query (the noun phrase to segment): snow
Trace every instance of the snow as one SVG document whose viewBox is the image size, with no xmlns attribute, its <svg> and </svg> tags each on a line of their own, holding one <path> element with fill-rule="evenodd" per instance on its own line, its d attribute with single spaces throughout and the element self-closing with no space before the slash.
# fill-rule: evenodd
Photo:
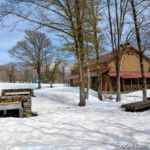
<svg viewBox="0 0 150 150">
<path fill-rule="evenodd" d="M 60 84 L 55 84 L 53 88 L 49 88 L 49 84 L 42 84 L 42 89 L 37 90 L 37 84 L 21 84 L 17 83 L 13 84 L 7 83 L 0 83 L 0 89 L 17 88 L 34 88 L 36 97 L 32 97 L 32 111 L 39 113 L 37 117 L 23 118 L 15 118 L 11 117 L 7 118 L 0 118 L 0 150 L 69 150 L 110 150 L 137 149 L 150 149 L 150 110 L 141 112 L 126 112 L 120 107 L 122 103 L 123 104 L 142 100 L 142 92 L 140 91 L 130 93 L 126 94 L 122 94 L 122 101 L 115 103 L 115 95 L 112 94 L 113 100 L 107 99 L 108 95 L 103 95 L 104 99 L 102 102 L 98 100 L 96 92 L 90 89 L 90 94 L 89 99 L 85 107 L 78 107 L 79 99 L 79 87 L 70 87 L 66 85 Z M 147 90 L 149 97 L 150 95 L 150 90 Z"/>
</svg>

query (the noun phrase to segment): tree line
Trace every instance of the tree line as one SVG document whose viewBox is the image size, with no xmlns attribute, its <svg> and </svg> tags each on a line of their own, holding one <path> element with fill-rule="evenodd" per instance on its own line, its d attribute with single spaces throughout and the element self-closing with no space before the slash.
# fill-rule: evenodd
<svg viewBox="0 0 150 150">
<path fill-rule="evenodd" d="M 70 0 L 29 0 L 6 0 L 6 2 L 2 3 L 0 7 L 0 15 L 1 25 L 5 27 L 4 20 L 8 15 L 15 15 L 20 19 L 13 23 L 13 29 L 20 21 L 25 20 L 29 22 L 34 26 L 34 30 L 42 29 L 46 27 L 48 30 L 48 32 L 56 32 L 59 37 L 63 39 L 64 45 L 62 50 L 66 51 L 66 50 L 76 57 L 78 66 L 80 85 L 80 97 L 79 106 L 86 106 L 86 94 L 84 82 L 84 66 L 86 61 L 87 67 L 90 58 L 96 56 L 97 60 L 97 74 L 101 73 L 100 72 L 99 57 L 103 52 L 105 47 L 109 45 L 113 51 L 116 69 L 117 79 L 117 96 L 116 100 L 117 102 L 121 100 L 120 87 L 120 65 L 122 57 L 120 51 L 120 46 L 121 42 L 126 43 L 130 41 L 136 41 L 135 44 L 139 50 L 140 56 L 139 58 L 143 84 L 143 100 L 146 100 L 146 83 L 143 64 L 143 53 L 149 50 L 149 38 L 141 38 L 144 37 L 149 37 L 150 30 L 149 15 L 149 10 L 150 4 L 149 0 Z M 98 76 L 98 90 L 97 88 L 99 100 L 102 100 L 101 86 L 101 78 L 102 77 Z M 88 82 L 91 80 L 88 78 Z M 38 73 L 38 67 L 37 70 Z"/>
<path fill-rule="evenodd" d="M 23 63 L 24 62 L 9 62 L 9 63 L 2 65 L 0 65 L 0 82 L 18 83 L 33 83 L 37 82 L 34 80 L 39 77 L 38 76 L 37 72 L 33 67 Z M 55 65 L 55 62 L 52 64 L 51 63 L 52 67 L 50 67 L 48 72 L 47 69 L 46 65 L 44 66 L 42 66 L 41 73 L 42 83 L 49 83 L 51 88 L 52 86 L 53 88 L 52 84 L 55 83 L 66 83 L 65 79 L 64 81 L 64 76 L 65 76 L 69 75 L 70 71 L 70 68 L 67 69 L 64 65 L 60 64 L 60 62 L 61 61 L 57 61 L 56 64 L 58 65 Z M 50 77 L 47 76 L 50 74 Z M 50 64 L 48 65 L 50 66 Z M 51 75 L 52 74 L 54 75 Z"/>
<path fill-rule="evenodd" d="M 64 77 L 67 73 L 66 69 L 66 65 L 69 63 L 67 61 L 62 59 L 62 56 L 61 58 L 57 57 L 56 56 L 53 52 L 53 47 L 51 42 L 49 38 L 47 38 L 45 34 L 38 31 L 25 30 L 25 36 L 23 40 L 17 42 L 15 46 L 12 47 L 9 51 L 10 55 L 15 58 L 16 58 L 17 62 L 11 62 L 7 64 L 3 65 L 0 66 L 0 72 L 1 74 L 0 81 L 4 82 L 8 82 L 12 83 L 17 82 L 28 82 L 32 83 L 36 82 L 35 79 L 38 79 L 38 88 L 41 88 L 41 78 L 43 83 L 50 83 L 50 88 L 54 82 L 60 83 L 64 83 L 65 82 Z"/>
</svg>

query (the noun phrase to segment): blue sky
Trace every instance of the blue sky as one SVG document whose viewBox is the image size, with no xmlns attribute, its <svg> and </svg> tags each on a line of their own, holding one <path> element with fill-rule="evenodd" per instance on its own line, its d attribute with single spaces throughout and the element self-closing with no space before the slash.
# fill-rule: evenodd
<svg viewBox="0 0 150 150">
<path fill-rule="evenodd" d="M 17 42 L 17 41 L 22 40 L 24 36 L 24 32 L 19 31 L 19 30 L 23 30 L 27 27 L 27 23 L 23 22 L 21 22 L 21 24 L 20 22 L 12 32 L 13 26 L 5 28 L 0 27 L 0 65 L 8 63 L 12 61 L 14 61 L 14 59 L 12 59 L 9 55 L 8 50 L 12 48 Z M 5 19 L 5 23 L 8 25 L 12 24 L 16 19 L 16 17 L 10 16 L 12 17 L 8 17 Z"/>
<path fill-rule="evenodd" d="M 14 59 L 13 59 L 9 56 L 8 51 L 10 49 L 15 45 L 17 41 L 21 40 L 24 36 L 24 33 L 17 30 L 20 29 L 24 29 L 26 27 L 26 23 L 23 22 L 19 24 L 18 25 L 12 33 L 11 31 L 12 27 L 4 28 L 0 27 L 0 65 L 8 63 L 12 61 L 14 61 Z M 8 17 L 5 19 L 5 23 L 7 24 L 11 24 L 15 19 L 16 21 L 16 17 L 10 16 L 12 17 Z M 0 4 L 5 1 L 6 0 L 1 0 L 0 3 Z"/>
<path fill-rule="evenodd" d="M 10 62 L 15 61 L 15 59 L 10 57 L 8 51 L 9 50 L 14 46 L 15 46 L 17 42 L 23 40 L 25 33 L 23 31 L 26 29 L 31 30 L 31 25 L 26 21 L 22 22 L 19 22 L 15 28 L 14 30 L 13 27 L 14 26 L 12 26 L 5 28 L 0 27 L 0 65 L 6 64 Z M 46 32 L 47 29 L 45 28 L 42 29 L 40 29 L 40 31 L 45 33 L 50 39 L 52 41 L 52 45 L 58 48 L 62 48 L 60 47 L 62 46 L 64 41 L 54 34 L 60 34 L 58 33 Z M 6 17 L 4 21 L 4 24 L 9 25 L 13 24 L 16 21 L 21 18 L 18 18 L 12 15 L 13 16 Z M 6 0 L 1 0 L 0 3 L 0 4 L 5 1 Z M 74 57 L 71 57 L 71 60 L 74 61 Z M 68 60 L 70 58 L 69 56 Z M 11 30 L 13 29 L 13 31 Z"/>
<path fill-rule="evenodd" d="M 12 32 L 10 32 L 11 28 L 1 28 L 0 31 L 0 65 L 10 62 L 10 61 L 14 61 L 14 59 L 10 58 L 8 51 L 10 49 L 15 45 L 17 41 L 21 40 L 24 36 L 24 33 L 20 32 L 16 30 L 15 30 Z"/>
<path fill-rule="evenodd" d="M 23 39 L 25 35 L 23 31 L 23 30 L 28 29 L 30 29 L 29 23 L 25 22 L 20 22 L 22 23 L 19 23 L 13 31 L 10 31 L 14 28 L 12 26 L 10 27 L 4 28 L 0 27 L 0 65 L 2 65 L 10 62 L 15 61 L 15 59 L 10 57 L 8 51 L 10 49 L 19 41 Z M 49 35 L 47 31 L 46 33 L 44 29 L 42 30 L 41 31 L 45 32 L 47 36 L 51 39 L 53 45 L 60 47 L 62 44 L 59 38 L 58 38 L 53 34 L 55 33 L 49 33 Z M 14 22 L 15 19 L 16 21 L 16 17 L 9 17 L 6 22 L 8 23 L 6 24 L 10 24 Z"/>
<path fill-rule="evenodd" d="M 14 59 L 10 58 L 10 57 L 8 53 L 8 51 L 18 40 L 19 39 L 23 37 L 23 33 L 18 32 L 20 31 L 15 30 L 14 32 L 10 32 L 11 30 L 11 28 L 4 28 L 0 27 L 0 65 L 5 64 L 11 61 L 14 61 Z M 5 20 L 8 24 L 10 21 L 10 24 L 13 19 L 13 17 L 9 18 L 11 17 L 8 18 Z M 0 3 L 0 4 L 4 2 L 6 0 L 1 0 Z"/>
<path fill-rule="evenodd" d="M 8 63 L 12 61 L 15 61 L 15 59 L 11 58 L 9 55 L 8 50 L 12 48 L 17 42 L 23 39 L 25 35 L 23 31 L 26 29 L 31 29 L 30 23 L 25 21 L 17 24 L 17 25 L 13 31 L 11 31 L 13 28 L 13 26 L 5 28 L 0 27 L 0 65 L 2 65 Z M 56 37 L 54 33 L 47 33 L 45 29 L 41 29 L 40 31 L 45 33 L 51 40 L 52 41 L 52 45 L 60 47 L 62 44 L 62 42 Z M 9 16 L 4 19 L 4 24 L 9 25 L 13 24 L 13 23 L 19 19 L 21 19 L 14 16 Z M 4 2 L 6 0 L 0 0 L 0 4 Z"/>
</svg>

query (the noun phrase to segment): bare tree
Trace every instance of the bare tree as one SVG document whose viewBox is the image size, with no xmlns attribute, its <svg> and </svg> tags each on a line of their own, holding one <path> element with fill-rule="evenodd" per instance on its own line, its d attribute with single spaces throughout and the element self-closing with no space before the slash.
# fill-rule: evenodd
<svg viewBox="0 0 150 150">
<path fill-rule="evenodd" d="M 117 102 L 121 101 L 120 86 L 120 69 L 121 57 L 120 46 L 123 34 L 123 32 L 125 21 L 125 17 L 127 12 L 128 0 L 114 0 L 111 4 L 111 1 L 109 0 L 107 0 L 108 18 L 110 33 L 111 44 L 112 46 L 114 57 L 116 69 L 117 79 L 117 95 L 116 100 Z M 115 10 L 114 13 L 110 12 L 114 9 Z M 113 7 L 113 8 L 110 7 L 114 6 Z"/>
<path fill-rule="evenodd" d="M 16 81 L 16 74 L 17 68 L 15 63 L 14 62 L 10 62 L 10 63 L 3 65 L 2 69 L 5 76 L 5 79 L 4 80 L 9 82 L 12 83 Z"/>
<path fill-rule="evenodd" d="M 7 76 L 5 70 L 5 65 L 0 65 L 0 81 L 2 82 L 6 82 L 7 80 Z"/>
<path fill-rule="evenodd" d="M 50 69 L 50 64 L 46 64 L 45 72 L 45 76 L 48 80 L 49 82 L 50 80 L 50 88 L 54 87 L 52 85 L 55 81 L 56 80 L 59 73 L 60 73 L 58 68 L 60 63 L 61 63 L 61 60 L 59 60 L 54 63 L 53 64 L 53 65 Z"/>
<path fill-rule="evenodd" d="M 5 16 L 13 14 L 21 18 L 21 19 L 14 23 L 14 28 L 17 24 L 17 23 L 23 19 L 27 20 L 35 24 L 37 29 L 44 27 L 46 27 L 50 30 L 56 30 L 61 32 L 63 37 L 64 36 L 69 36 L 74 42 L 75 50 L 75 54 L 78 61 L 78 66 L 80 81 L 80 99 L 79 106 L 85 106 L 86 104 L 85 98 L 84 79 L 84 72 L 83 68 L 84 64 L 84 47 L 83 40 L 84 42 L 83 36 L 84 30 L 83 26 L 85 22 L 88 17 L 87 8 L 86 6 L 88 1 L 86 0 L 71 0 L 73 1 L 67 0 L 62 0 L 64 1 L 56 0 L 43 1 L 39 0 L 28 0 L 30 1 L 22 0 L 7 0 L 7 2 L 2 4 L 0 7 L 1 8 L 0 19 L 2 22 L 5 17 Z"/>
<path fill-rule="evenodd" d="M 88 11 L 90 15 L 88 19 L 88 24 L 89 24 L 88 28 L 90 28 L 87 30 L 91 29 L 91 37 L 90 35 L 92 45 L 93 45 L 95 51 L 97 63 L 97 87 L 98 97 L 101 101 L 102 100 L 102 96 L 101 81 L 102 83 L 101 78 L 100 71 L 101 67 L 100 69 L 99 57 L 101 54 L 103 50 L 102 45 L 103 40 L 102 38 L 102 34 L 101 30 L 99 26 L 102 21 L 102 19 L 101 12 L 100 12 L 102 8 L 102 0 L 89 0 Z"/>
<path fill-rule="evenodd" d="M 141 38 L 142 29 L 144 29 L 147 25 L 148 27 L 150 23 L 145 16 L 147 16 L 142 12 L 144 11 L 149 14 L 146 10 L 149 10 L 150 5 L 149 1 L 145 0 L 146 1 L 141 0 L 137 0 L 136 2 L 133 0 L 129 0 L 131 7 L 133 19 L 135 31 L 137 44 L 139 51 L 140 66 L 141 70 L 142 80 L 143 83 L 142 84 L 143 100 L 144 101 L 148 100 L 147 99 L 146 83 L 146 79 L 144 69 L 144 65 L 143 56 L 144 52 L 147 48 L 148 44 L 145 43 L 146 42 L 148 42 L 148 40 L 144 41 L 144 40 L 143 38 L 144 43 L 146 44 L 142 46 L 142 42 Z"/>
<path fill-rule="evenodd" d="M 25 31 L 26 35 L 24 39 L 24 40 L 18 42 L 13 48 L 9 50 L 10 55 L 15 58 L 31 66 L 36 69 L 38 76 L 39 81 L 38 84 L 38 88 L 41 88 L 41 84 L 40 80 L 41 76 L 41 68 L 44 63 L 45 58 L 51 55 L 52 49 L 52 47 L 50 39 L 47 38 L 45 34 L 40 32 L 27 30 Z"/>
<path fill-rule="evenodd" d="M 59 64 L 58 68 L 60 75 L 60 79 L 61 83 L 65 83 L 65 79 L 64 81 L 66 73 L 66 68 L 68 67 L 69 63 L 67 60 L 63 59 L 61 59 L 61 63 Z"/>
<path fill-rule="evenodd" d="M 90 77 L 90 69 L 89 65 L 90 59 L 90 50 L 88 49 L 91 49 L 88 44 L 89 37 L 88 40 L 86 38 L 87 42 L 86 40 L 87 44 L 86 42 L 85 53 L 85 59 L 86 69 L 85 69 L 87 73 L 87 78 L 85 82 L 87 83 L 86 96 L 85 94 L 86 99 L 89 99 L 89 95 L 90 83 L 91 82 Z"/>
<path fill-rule="evenodd" d="M 29 66 L 29 65 L 22 62 L 18 62 L 16 68 L 17 66 L 16 81 L 21 82 L 27 82 L 31 83 L 32 82 L 33 83 L 34 82 L 34 78 L 38 77 L 37 76 L 37 73 L 34 72 L 36 72 L 34 68 L 31 66 Z"/>
</svg>

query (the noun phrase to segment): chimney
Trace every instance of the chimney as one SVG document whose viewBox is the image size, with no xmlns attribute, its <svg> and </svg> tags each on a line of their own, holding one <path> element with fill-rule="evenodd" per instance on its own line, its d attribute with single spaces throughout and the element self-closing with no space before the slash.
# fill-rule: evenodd
<svg viewBox="0 0 150 150">
<path fill-rule="evenodd" d="M 122 44 L 120 44 L 120 50 L 125 46 Z"/>
<path fill-rule="evenodd" d="M 128 48 L 129 47 L 131 46 L 129 42 L 125 43 L 124 46 Z"/>
</svg>

